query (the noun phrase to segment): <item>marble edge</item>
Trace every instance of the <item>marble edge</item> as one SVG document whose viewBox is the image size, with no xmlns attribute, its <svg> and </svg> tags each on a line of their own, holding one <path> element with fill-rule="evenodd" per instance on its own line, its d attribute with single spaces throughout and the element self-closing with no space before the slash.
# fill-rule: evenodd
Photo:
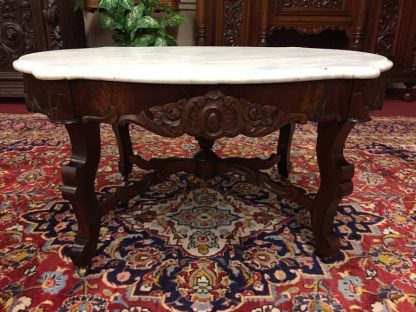
<svg viewBox="0 0 416 312">
<path fill-rule="evenodd" d="M 24 64 L 24 60 L 21 59 L 21 57 L 18 59 L 13 61 L 12 64 L 13 69 L 19 72 L 24 73 L 28 73 L 28 71 L 24 69 L 21 65 L 23 62 Z"/>
<path fill-rule="evenodd" d="M 284 76 L 279 78 L 261 76 L 257 77 L 253 76 L 249 79 L 242 79 L 236 78 L 232 79 L 222 78 L 213 78 L 209 79 L 205 78 L 182 78 L 178 79 L 176 75 L 170 79 L 165 75 L 163 80 L 159 75 L 152 77 L 147 76 L 146 78 L 140 79 L 136 77 L 117 77 L 112 74 L 96 76 L 92 75 L 70 75 L 57 77 L 56 75 L 52 74 L 48 75 L 36 70 L 32 71 L 21 71 L 25 73 L 33 75 L 36 79 L 53 81 L 54 80 L 91 80 L 136 83 L 163 84 L 241 84 L 274 83 L 295 82 L 321 80 L 350 79 L 371 79 L 378 78 L 383 71 L 373 67 L 373 70 L 369 70 L 364 73 L 346 73 L 345 71 L 341 73 L 332 73 L 322 70 L 318 72 L 315 69 L 314 73 L 305 74 L 301 77 L 297 75 Z"/>
<path fill-rule="evenodd" d="M 25 60 L 23 56 L 13 62 L 13 68 L 18 71 L 26 74 L 30 74 L 40 80 L 79 80 L 77 79 L 108 81 L 140 83 L 169 84 L 243 84 L 270 83 L 277 83 L 303 81 L 337 79 L 373 79 L 379 77 L 383 71 L 387 71 L 392 68 L 393 64 L 389 59 L 383 56 L 379 55 L 381 59 L 366 66 L 364 71 L 362 67 L 358 68 L 354 71 L 354 67 L 343 67 L 341 66 L 333 67 L 329 70 L 322 68 L 314 68 L 310 69 L 310 73 L 306 74 L 299 78 L 299 74 L 296 74 L 295 70 L 288 70 L 286 74 L 291 73 L 287 76 L 281 75 L 285 72 L 280 69 L 280 77 L 274 75 L 268 78 L 266 73 L 270 74 L 271 70 L 262 71 L 256 70 L 257 75 L 252 76 L 248 79 L 242 79 L 239 77 L 234 78 L 218 79 L 218 77 L 208 78 L 194 76 L 186 79 L 181 79 L 174 75 L 170 78 L 168 74 L 164 74 L 164 79 L 160 78 L 160 75 L 148 76 L 141 79 L 137 76 L 131 76 L 127 75 L 121 76 L 114 75 L 114 73 L 107 73 L 103 75 L 97 76 L 92 73 L 75 74 L 75 73 L 64 76 L 60 76 L 55 73 L 63 66 L 49 66 L 47 70 L 43 72 L 42 67 L 36 62 L 29 60 Z M 309 70 L 305 69 L 302 72 L 304 73 Z M 37 52 L 44 53 L 49 51 Z M 110 47 L 101 47 L 105 49 Z"/>
</svg>

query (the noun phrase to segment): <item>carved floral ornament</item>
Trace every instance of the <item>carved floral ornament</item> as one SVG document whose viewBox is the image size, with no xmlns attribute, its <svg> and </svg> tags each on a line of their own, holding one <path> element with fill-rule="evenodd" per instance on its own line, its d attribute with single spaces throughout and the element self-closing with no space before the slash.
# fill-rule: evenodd
<svg viewBox="0 0 416 312">
<path fill-rule="evenodd" d="M 21 44 L 24 33 L 20 26 L 16 23 L 12 22 L 6 22 L 0 26 L 0 39 L 2 43 L 10 49 L 15 49 Z"/>
<path fill-rule="evenodd" d="M 59 49 L 63 48 L 63 40 L 59 24 L 58 9 L 58 5 L 56 0 L 48 0 L 45 9 L 43 10 L 43 14 L 47 23 L 49 36 L 49 45 L 51 50 Z"/>
<path fill-rule="evenodd" d="M 283 0 L 282 6 L 286 8 L 338 8 L 342 8 L 344 5 L 344 0 Z"/>
<path fill-rule="evenodd" d="M 31 23 L 31 13 L 30 2 L 27 0 L 0 0 L 0 68 L 11 68 L 11 62 L 16 59 L 21 55 L 25 53 L 29 53 L 34 48 L 34 39 L 33 26 Z"/>
<path fill-rule="evenodd" d="M 15 18 L 15 13 L 17 6 L 17 4 L 15 0 L 0 0 L 0 14 L 2 15 L 1 19 Z"/>
<path fill-rule="evenodd" d="M 393 45 L 399 22 L 400 9 L 401 5 L 401 1 L 393 0 L 384 0 L 382 8 L 380 15 L 380 21 L 379 30 L 377 36 L 377 52 L 383 55 L 388 56 L 392 55 L 392 49 Z"/>
<path fill-rule="evenodd" d="M 289 30 L 291 29 L 295 30 L 299 33 L 309 35 L 316 35 L 322 33 L 323 31 L 330 30 L 334 30 L 345 31 L 345 27 L 340 25 L 328 25 L 322 26 L 312 25 L 308 26 L 304 25 L 276 25 L 269 28 L 269 35 L 274 35 L 272 34 L 276 31 L 283 30 Z"/>
<path fill-rule="evenodd" d="M 223 44 L 227 46 L 235 46 L 239 45 L 240 38 L 242 27 L 243 4 L 243 0 L 233 1 L 229 1 L 225 1 L 224 8 L 225 6 L 224 19 Z"/>
<path fill-rule="evenodd" d="M 278 129 L 285 124 L 294 121 L 304 123 L 307 117 L 303 114 L 287 114 L 271 105 L 263 105 L 251 103 L 245 99 L 238 99 L 231 96 L 224 96 L 220 91 L 212 91 L 203 96 L 200 96 L 189 99 L 184 99 L 174 103 L 169 103 L 162 106 L 155 106 L 137 116 L 131 115 L 120 116 L 120 122 L 132 122 L 138 124 L 147 129 L 160 135 L 170 137 L 177 137 L 186 134 L 195 137 L 203 137 L 210 140 L 214 140 L 223 137 L 234 137 L 240 134 L 253 137 L 263 136 L 272 132 Z"/>
<path fill-rule="evenodd" d="M 0 0 L 0 11 L 1 17 L 6 19 L 9 18 L 13 18 L 17 15 L 16 14 L 18 8 L 26 8 L 30 7 L 30 1 L 28 0 Z"/>
</svg>

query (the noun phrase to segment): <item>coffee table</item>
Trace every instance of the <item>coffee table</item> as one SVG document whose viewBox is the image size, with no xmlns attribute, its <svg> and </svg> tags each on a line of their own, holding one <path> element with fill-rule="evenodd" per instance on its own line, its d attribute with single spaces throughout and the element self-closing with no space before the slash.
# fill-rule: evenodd
<svg viewBox="0 0 416 312">
<path fill-rule="evenodd" d="M 257 184 L 298 203 L 310 212 L 312 229 L 318 253 L 330 257 L 339 251 L 340 243 L 333 230 L 333 222 L 340 200 L 353 191 L 354 166 L 346 161 L 343 154 L 345 140 L 356 123 L 370 120 L 369 112 L 381 108 L 384 89 L 383 72 L 391 68 L 392 63 L 383 56 L 353 51 L 293 48 L 223 47 L 150 47 L 144 48 L 107 47 L 101 48 L 49 51 L 26 55 L 14 62 L 14 69 L 24 73 L 27 106 L 32 111 L 46 114 L 53 121 L 63 123 L 68 131 L 72 147 L 71 161 L 62 167 L 62 196 L 70 202 L 77 218 L 78 228 L 71 252 L 71 260 L 85 272 L 96 251 L 101 217 L 120 202 L 125 202 L 175 173 L 184 171 L 206 179 L 230 171 L 238 173 L 249 182 Z M 319 191 L 312 197 L 306 196 L 303 190 L 292 186 L 287 179 L 290 172 L 290 146 L 295 123 L 304 123 L 308 121 L 318 122 L 316 151 L 320 175 Z M 94 188 L 94 182 L 100 157 L 100 123 L 112 124 L 119 148 L 119 170 L 126 180 L 135 165 L 152 171 L 142 179 L 121 187 L 109 198 L 102 202 L 98 202 Z M 170 158 L 146 160 L 133 152 L 128 128 L 132 122 L 159 135 L 172 138 L 187 134 L 197 138 L 201 150 L 191 159 Z M 215 140 L 225 137 L 233 138 L 240 134 L 251 137 L 261 137 L 280 129 L 276 152 L 267 159 L 220 158 L 211 150 Z M 262 170 L 277 165 L 281 180 L 276 182 Z"/>
</svg>

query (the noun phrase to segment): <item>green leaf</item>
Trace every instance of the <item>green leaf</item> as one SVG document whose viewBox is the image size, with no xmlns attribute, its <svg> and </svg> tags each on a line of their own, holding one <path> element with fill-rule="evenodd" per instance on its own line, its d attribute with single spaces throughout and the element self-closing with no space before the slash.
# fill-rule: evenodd
<svg viewBox="0 0 416 312">
<path fill-rule="evenodd" d="M 128 38 L 125 33 L 123 33 L 120 31 L 116 31 L 113 35 L 113 41 L 114 45 L 119 46 L 128 46 L 129 41 Z"/>
<path fill-rule="evenodd" d="M 160 5 L 159 0 L 144 0 L 142 1 L 146 2 L 147 5 L 146 6 L 151 8 L 155 8 L 159 6 Z"/>
<path fill-rule="evenodd" d="M 154 9 L 158 6 L 159 2 L 159 0 L 141 0 L 142 3 L 144 3 L 145 9 L 145 13 L 144 15 L 152 16 Z"/>
<path fill-rule="evenodd" d="M 143 3 L 140 3 L 140 4 L 134 7 L 126 16 L 124 25 L 126 30 L 130 33 L 134 33 L 139 27 L 139 22 L 143 14 L 144 7 Z"/>
<path fill-rule="evenodd" d="M 160 28 L 160 25 L 158 21 L 152 17 L 150 16 L 144 16 L 138 20 L 138 28 L 156 29 Z"/>
<path fill-rule="evenodd" d="M 100 19 L 101 27 L 104 29 L 112 30 L 120 27 L 117 26 L 119 26 L 117 22 L 113 17 L 109 15 L 104 13 L 101 17 Z"/>
<path fill-rule="evenodd" d="M 154 45 L 157 46 L 167 46 L 167 42 L 165 38 L 163 37 L 156 37 Z"/>
<path fill-rule="evenodd" d="M 172 27 L 175 26 L 179 25 L 185 22 L 185 18 L 184 15 L 178 12 L 173 12 L 172 14 L 166 17 L 166 19 L 167 25 Z"/>
<path fill-rule="evenodd" d="M 99 7 L 107 10 L 111 10 L 111 9 L 116 7 L 118 3 L 118 0 L 100 0 L 99 3 Z"/>
<path fill-rule="evenodd" d="M 177 46 L 177 43 L 176 39 L 172 36 L 167 34 L 165 37 L 166 37 L 167 45 L 170 46 Z"/>
<path fill-rule="evenodd" d="M 120 6 L 125 9 L 128 10 L 132 10 L 134 6 L 134 5 L 132 0 L 119 0 L 118 2 L 118 6 Z"/>
<path fill-rule="evenodd" d="M 155 43 L 156 37 L 153 35 L 147 34 L 137 37 L 137 38 L 131 42 L 131 46 L 153 46 Z"/>
<path fill-rule="evenodd" d="M 161 9 L 166 13 L 169 14 L 172 12 L 173 12 L 173 10 L 171 6 L 165 3 L 160 3 L 156 6 Z"/>
</svg>

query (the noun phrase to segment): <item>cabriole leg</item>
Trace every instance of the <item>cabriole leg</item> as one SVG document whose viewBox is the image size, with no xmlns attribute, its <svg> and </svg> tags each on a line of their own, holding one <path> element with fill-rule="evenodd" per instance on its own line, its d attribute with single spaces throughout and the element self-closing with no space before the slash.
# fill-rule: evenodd
<svg viewBox="0 0 416 312">
<path fill-rule="evenodd" d="M 100 157 L 100 132 L 99 123 L 80 123 L 66 124 L 66 128 L 69 135 L 72 147 L 72 153 L 70 163 L 62 167 L 62 179 L 63 185 L 61 189 L 63 198 L 69 200 L 74 210 L 77 220 L 78 228 L 74 243 L 71 250 L 71 258 L 74 264 L 86 268 L 95 254 L 99 234 L 101 214 L 95 192 L 94 183 Z"/>
<path fill-rule="evenodd" d="M 353 189 L 353 184 L 351 180 L 354 174 L 354 166 L 348 163 L 344 158 L 343 152 L 346 139 L 355 123 L 348 121 L 343 122 L 326 122 L 318 124 L 317 155 L 320 174 L 320 186 L 317 194 L 312 204 L 311 214 L 312 222 L 312 229 L 315 237 L 318 253 L 323 256 L 333 256 L 339 251 L 340 245 L 339 239 L 334 232 L 333 225 L 335 215 L 336 215 L 339 203 L 343 197 L 350 194 Z"/>
<path fill-rule="evenodd" d="M 405 101 L 410 102 L 414 100 L 415 99 L 413 87 L 416 85 L 416 82 L 405 82 L 406 89 L 402 96 L 402 99 Z"/>
<path fill-rule="evenodd" d="M 127 180 L 132 171 L 132 164 L 129 159 L 129 155 L 133 155 L 132 144 L 129 132 L 129 124 L 113 123 L 112 127 L 115 134 L 119 151 L 119 160 L 118 164 L 119 170 L 124 180 Z"/>
<path fill-rule="evenodd" d="M 282 127 L 279 131 L 279 135 L 277 152 L 280 157 L 278 164 L 278 170 L 279 174 L 282 179 L 288 179 L 291 169 L 290 155 L 293 135 L 295 128 L 295 124 L 296 123 L 292 122 Z"/>
</svg>

